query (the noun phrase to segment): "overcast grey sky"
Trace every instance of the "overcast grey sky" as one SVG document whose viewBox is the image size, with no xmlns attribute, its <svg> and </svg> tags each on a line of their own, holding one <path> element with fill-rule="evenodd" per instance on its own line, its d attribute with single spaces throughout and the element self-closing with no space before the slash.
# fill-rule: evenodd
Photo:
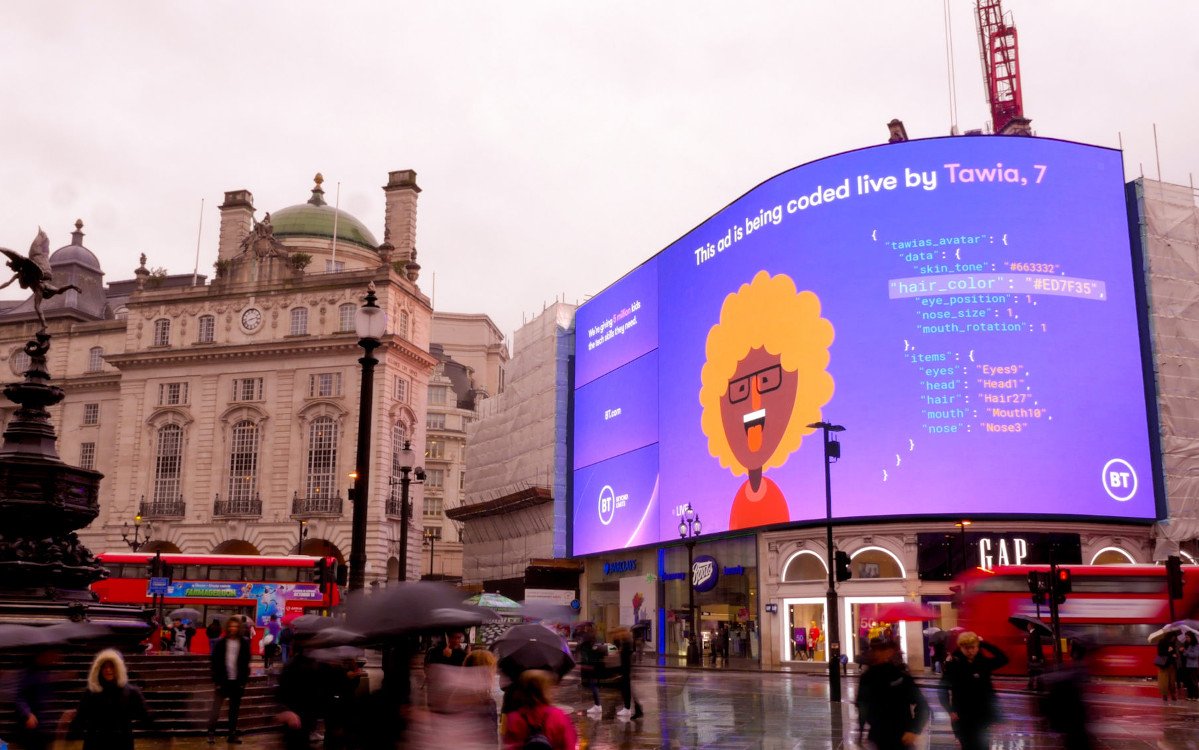
<svg viewBox="0 0 1199 750">
<path fill-rule="evenodd" d="M 417 239 L 426 293 L 435 279 L 437 309 L 489 313 L 507 333 L 558 295 L 575 302 L 595 293 L 763 179 L 805 161 L 887 140 L 885 122 L 899 116 L 913 138 L 944 135 L 949 129 L 942 2 L 523 2 L 69 2 L 30 0 L 0 5 L 0 245 L 24 250 L 41 224 L 55 247 L 67 244 L 74 219 L 84 219 L 87 245 L 98 255 L 110 280 L 130 277 L 139 252 L 173 272 L 192 271 L 201 199 L 206 199 L 200 269 L 209 273 L 216 255 L 218 207 L 224 190 L 248 188 L 260 212 L 306 201 L 314 172 L 324 172 L 328 199 L 341 181 L 341 205 L 382 237 L 383 184 L 388 170 L 413 168 L 422 187 Z M 1199 167 L 1199 99 L 1194 95 L 1199 67 L 1199 4 L 1191 0 L 1128 2 L 1005 0 L 1019 30 L 1025 109 L 1039 135 L 1116 146 L 1122 132 L 1127 176 L 1156 175 L 1151 124 L 1158 123 L 1163 178 L 1184 184 Z M 981 127 L 987 116 L 971 2 L 953 0 L 959 126 Z"/>
</svg>

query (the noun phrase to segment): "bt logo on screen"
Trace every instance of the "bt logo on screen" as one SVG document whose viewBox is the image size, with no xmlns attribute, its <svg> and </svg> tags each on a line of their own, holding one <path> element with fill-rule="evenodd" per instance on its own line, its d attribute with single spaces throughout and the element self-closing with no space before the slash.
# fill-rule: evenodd
<svg viewBox="0 0 1199 750">
<path fill-rule="evenodd" d="M 1104 465 L 1102 472 L 1102 480 L 1105 491 L 1113 499 L 1120 502 L 1129 501 L 1137 492 L 1137 477 L 1135 471 L 1128 461 L 1118 458 L 1113 458 Z"/>
<path fill-rule="evenodd" d="M 600 491 L 598 499 L 598 512 L 601 523 L 606 526 L 612 522 L 616 510 L 625 506 L 628 499 L 628 493 L 616 495 L 613 489 L 610 485 L 605 485 Z"/>
</svg>

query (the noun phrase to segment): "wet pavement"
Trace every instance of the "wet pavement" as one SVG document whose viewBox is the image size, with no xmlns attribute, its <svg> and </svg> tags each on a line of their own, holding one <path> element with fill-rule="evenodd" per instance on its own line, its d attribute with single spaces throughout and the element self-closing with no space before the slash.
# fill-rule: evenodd
<svg viewBox="0 0 1199 750">
<path fill-rule="evenodd" d="M 819 750 L 858 747 L 856 714 L 852 706 L 854 680 L 847 681 L 843 704 L 832 712 L 827 701 L 827 679 L 814 675 L 641 668 L 635 674 L 634 692 L 645 707 L 646 717 L 634 723 L 615 719 L 620 694 L 610 687 L 600 691 L 605 714 L 597 721 L 583 713 L 591 701 L 581 692 L 576 675 L 568 676 L 557 695 L 559 705 L 572 709 L 582 749 L 717 748 L 728 750 Z M 1135 686 L 1135 691 L 1099 686 L 1092 696 L 1093 728 L 1099 750 L 1199 750 L 1199 703 L 1177 702 L 1166 704 Z M 1003 692 L 1000 699 L 1004 717 L 993 735 L 992 750 L 1033 750 L 1060 748 L 1061 744 L 1036 715 L 1033 695 Z M 923 686 L 933 711 L 933 721 L 916 750 L 958 747 L 932 687 Z M 202 737 L 138 740 L 140 750 L 209 748 Z M 268 735 L 247 736 L 243 749 L 278 748 L 277 739 Z M 215 747 L 228 747 L 221 738 Z"/>
</svg>

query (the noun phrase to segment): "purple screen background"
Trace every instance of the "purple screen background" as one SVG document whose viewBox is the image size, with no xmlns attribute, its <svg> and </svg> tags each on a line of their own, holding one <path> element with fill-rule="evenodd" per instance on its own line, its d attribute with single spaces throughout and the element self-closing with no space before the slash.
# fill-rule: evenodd
<svg viewBox="0 0 1199 750">
<path fill-rule="evenodd" d="M 844 425 L 842 459 L 831 469 L 835 518 L 922 515 L 1073 515 L 1145 520 L 1157 515 L 1120 154 L 1109 149 L 1032 138 L 937 138 L 857 151 L 798 167 L 761 184 L 579 309 L 579 321 L 609 316 L 634 293 L 659 304 L 654 314 L 643 301 L 641 321 L 657 319 L 657 463 L 608 461 L 587 468 L 578 447 L 597 457 L 593 442 L 606 440 L 603 421 L 575 412 L 576 461 L 573 552 L 581 554 L 676 539 L 677 513 L 688 501 L 700 513 L 706 534 L 728 530 L 732 500 L 746 477 L 734 475 L 711 456 L 700 423 L 699 387 L 708 331 L 718 320 L 723 300 L 760 271 L 791 276 L 799 290 L 814 291 L 835 331 L 829 367 L 836 389 L 821 418 Z M 969 291 L 891 299 L 894 280 L 954 274 L 959 249 L 962 262 L 985 264 L 984 273 L 1008 273 L 1007 262 L 1036 263 L 1034 273 L 1010 272 L 1011 279 L 1053 276 L 1104 282 L 1103 299 L 1004 292 L 1005 303 L 927 307 L 926 300 L 976 293 Z M 848 197 L 793 213 L 746 236 L 698 265 L 695 250 L 776 205 L 830 186 L 863 174 L 899 176 L 896 190 Z M 1047 410 L 1016 433 L 986 433 L 979 426 L 980 365 L 1018 364 L 1027 407 Z M 786 497 L 791 522 L 824 517 L 823 448 L 814 433 L 782 465 L 765 471 Z M 657 488 L 656 527 L 629 512 L 597 532 L 595 492 L 579 480 L 619 469 L 625 482 Z M 931 434 L 928 426 L 950 423 L 926 417 L 929 376 L 910 360 L 914 353 L 946 355 L 946 362 L 927 366 L 954 368 L 955 392 L 976 396 L 953 434 Z M 633 356 L 588 352 L 585 326 L 577 325 L 576 369 L 594 383 L 643 381 L 620 371 Z M 974 320 L 920 318 L 921 314 L 936 311 L 983 310 L 986 322 L 1020 320 L 1020 331 L 926 333 L 921 327 Z M 1029 183 L 949 183 L 946 163 L 967 166 L 1018 168 Z M 1104 489 L 1104 466 L 1114 457 L 1126 461 L 1136 473 L 1137 491 L 1127 501 L 1116 501 Z M 926 265 L 909 259 L 891 242 L 938 237 L 983 239 L 932 247 L 940 257 Z M 937 189 L 905 188 L 905 169 L 937 173 Z M 1033 163 L 1047 166 L 1040 185 Z"/>
</svg>

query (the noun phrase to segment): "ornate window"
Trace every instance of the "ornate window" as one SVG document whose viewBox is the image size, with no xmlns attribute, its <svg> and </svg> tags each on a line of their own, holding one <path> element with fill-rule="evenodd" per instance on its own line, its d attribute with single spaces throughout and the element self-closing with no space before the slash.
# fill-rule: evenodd
<svg viewBox="0 0 1199 750">
<path fill-rule="evenodd" d="M 22 376 L 31 367 L 32 363 L 31 357 L 21 347 L 17 347 L 11 353 L 9 359 L 10 368 L 15 375 Z"/>
<path fill-rule="evenodd" d="M 159 384 L 159 394 L 158 405 L 163 406 L 184 405 L 189 403 L 189 384 L 186 382 L 172 382 Z"/>
<path fill-rule="evenodd" d="M 95 468 L 95 452 L 96 446 L 95 442 L 83 442 L 80 447 L 80 454 L 79 467 L 90 470 Z"/>
<path fill-rule="evenodd" d="M 232 396 L 231 400 L 236 402 L 243 401 L 258 401 L 263 399 L 263 378 L 258 378 L 237 378 L 232 381 Z"/>
<path fill-rule="evenodd" d="M 87 372 L 92 373 L 101 371 L 103 363 L 103 356 L 104 352 L 103 348 L 97 346 L 89 349 Z"/>
<path fill-rule="evenodd" d="M 155 472 L 152 499 L 154 504 L 176 503 L 181 495 L 181 486 L 183 455 L 183 429 L 177 424 L 166 424 L 159 428 L 157 434 L 157 447 L 155 463 Z"/>
<path fill-rule="evenodd" d="M 242 509 L 249 510 L 257 492 L 258 454 L 259 448 L 259 426 L 250 420 L 242 420 L 233 425 L 230 443 L 228 501 L 230 509 L 235 513 Z"/>
<path fill-rule="evenodd" d="M 204 315 L 199 317 L 198 326 L 198 343 L 213 343 L 215 335 L 215 317 L 211 315 Z"/>
<path fill-rule="evenodd" d="M 390 474 L 391 480 L 390 494 L 387 505 L 387 511 L 389 515 L 396 516 L 400 514 L 400 506 L 402 498 L 402 490 L 400 484 L 402 473 L 400 469 L 400 453 L 405 442 L 408 438 L 408 431 L 404 423 L 397 421 L 393 426 L 392 433 L 391 470 Z"/>
<path fill-rule="evenodd" d="M 342 395 L 342 377 L 340 372 L 332 373 L 321 373 L 310 375 L 309 398 L 324 397 L 337 397 Z"/>
<path fill-rule="evenodd" d="M 306 498 L 331 498 L 336 494 L 335 485 L 337 455 L 336 422 L 331 416 L 321 416 L 310 422 L 308 440 Z"/>
<path fill-rule="evenodd" d="M 401 403 L 409 404 L 410 382 L 405 376 L 400 375 L 396 377 L 395 388 L 395 399 Z"/>
<path fill-rule="evenodd" d="M 398 315 L 396 333 L 404 339 L 410 339 L 410 329 L 411 325 L 410 320 L 410 313 L 406 310 L 401 310 Z"/>
<path fill-rule="evenodd" d="M 153 346 L 160 347 L 169 346 L 170 340 L 171 320 L 166 318 L 161 318 L 154 321 Z"/>
<path fill-rule="evenodd" d="M 355 321 L 357 307 L 352 303 L 345 303 L 338 307 L 339 332 L 353 332 L 356 330 Z"/>
<path fill-rule="evenodd" d="M 98 425 L 99 419 L 99 403 L 86 403 L 84 406 L 82 424 L 86 426 Z"/>
<path fill-rule="evenodd" d="M 308 310 L 304 307 L 291 308 L 290 315 L 290 335 L 294 336 L 305 335 L 308 333 Z"/>
</svg>

